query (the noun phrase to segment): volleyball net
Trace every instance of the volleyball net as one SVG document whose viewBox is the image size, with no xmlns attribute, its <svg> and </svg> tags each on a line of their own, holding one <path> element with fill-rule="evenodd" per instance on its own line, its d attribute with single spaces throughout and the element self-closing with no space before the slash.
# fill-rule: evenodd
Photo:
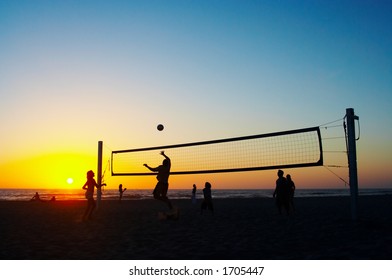
<svg viewBox="0 0 392 280">
<path fill-rule="evenodd" d="M 144 162 L 153 167 L 161 165 L 163 158 L 159 153 L 163 150 L 171 160 L 171 175 L 232 172 L 305 167 L 323 165 L 323 154 L 321 137 L 319 127 L 307 128 L 280 132 L 206 141 L 171 145 L 111 151 L 111 166 L 112 176 L 133 176 L 156 175 L 143 166 Z"/>
</svg>

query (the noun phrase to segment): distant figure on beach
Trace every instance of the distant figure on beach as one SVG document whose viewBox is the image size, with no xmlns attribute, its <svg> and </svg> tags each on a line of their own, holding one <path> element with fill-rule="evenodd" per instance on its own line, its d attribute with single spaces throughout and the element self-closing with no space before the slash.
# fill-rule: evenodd
<svg viewBox="0 0 392 280">
<path fill-rule="evenodd" d="M 204 187 L 203 192 L 204 199 L 201 205 L 201 210 L 200 214 L 204 213 L 203 212 L 203 210 L 209 209 L 212 213 L 213 215 L 214 213 L 214 212 L 212 200 L 211 188 L 211 184 L 208 182 L 206 182 Z"/>
<path fill-rule="evenodd" d="M 193 184 L 192 195 L 191 200 L 192 198 L 192 203 L 195 204 L 196 204 L 196 192 L 197 188 L 195 184 Z"/>
<path fill-rule="evenodd" d="M 37 191 L 33 197 L 32 197 L 30 201 L 43 201 L 39 198 L 41 197 L 39 195 Z"/>
<path fill-rule="evenodd" d="M 282 207 L 284 207 L 286 211 L 287 214 L 289 214 L 289 191 L 288 184 L 286 179 L 283 175 L 285 174 L 282 170 L 278 170 L 278 178 L 276 181 L 276 187 L 273 196 L 276 200 L 276 202 L 280 215 L 282 212 Z"/>
<path fill-rule="evenodd" d="M 170 174 L 171 162 L 170 158 L 162 151 L 160 154 L 165 158 L 160 166 L 153 168 L 144 163 L 145 168 L 146 166 L 150 171 L 154 172 L 158 172 L 157 177 L 156 177 L 158 181 L 154 190 L 153 193 L 155 199 L 160 200 L 164 202 L 168 205 L 169 209 L 173 209 L 173 207 L 170 201 L 167 196 L 168 189 L 169 185 L 168 180 Z"/>
<path fill-rule="evenodd" d="M 55 202 L 56 201 L 56 197 L 55 196 L 51 196 L 53 197 L 50 199 L 50 202 Z"/>
<path fill-rule="evenodd" d="M 91 170 L 87 172 L 87 180 L 85 184 L 83 185 L 82 189 L 86 190 L 85 196 L 87 200 L 87 207 L 83 216 L 83 222 L 87 219 L 91 219 L 92 218 L 92 214 L 96 206 L 96 204 L 94 198 L 94 187 L 97 187 L 97 184 L 94 178 L 95 174 L 92 170 Z"/>
<path fill-rule="evenodd" d="M 121 183 L 119 186 L 119 201 L 123 200 L 122 199 L 123 193 L 128 189 L 126 188 L 123 189 L 123 185 Z"/>
<path fill-rule="evenodd" d="M 296 189 L 294 181 L 292 181 L 291 176 L 289 173 L 286 177 L 289 190 L 289 205 L 293 208 L 291 209 L 295 212 L 294 200 L 294 196 L 295 190 Z"/>
</svg>

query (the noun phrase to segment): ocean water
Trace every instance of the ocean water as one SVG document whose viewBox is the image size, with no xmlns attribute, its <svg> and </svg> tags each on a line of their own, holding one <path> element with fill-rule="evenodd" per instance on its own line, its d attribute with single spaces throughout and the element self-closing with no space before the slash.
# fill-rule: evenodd
<svg viewBox="0 0 392 280">
<path fill-rule="evenodd" d="M 40 194 L 41 199 L 48 200 L 55 195 L 56 200 L 85 200 L 84 191 L 80 189 L 72 189 L 68 190 L 64 189 L 40 189 L 36 190 L 28 189 L 0 189 L 0 200 L 15 201 L 28 201 L 33 197 L 36 191 Z M 259 198 L 272 197 L 273 191 L 272 189 L 261 189 L 225 190 L 217 189 L 212 191 L 213 197 L 215 199 L 226 198 Z M 350 194 L 349 188 L 345 189 L 297 189 L 295 193 L 295 197 L 319 197 L 342 196 L 349 196 Z M 149 190 L 127 190 L 123 195 L 123 200 L 133 200 L 152 199 L 152 190 L 148 189 Z M 191 189 L 169 189 L 168 196 L 172 199 L 191 199 Z M 392 195 L 392 188 L 387 189 L 359 189 L 359 195 Z M 104 189 L 102 197 L 103 200 L 116 200 L 120 197 L 117 189 Z M 202 189 L 197 189 L 197 198 L 202 199 Z"/>
</svg>

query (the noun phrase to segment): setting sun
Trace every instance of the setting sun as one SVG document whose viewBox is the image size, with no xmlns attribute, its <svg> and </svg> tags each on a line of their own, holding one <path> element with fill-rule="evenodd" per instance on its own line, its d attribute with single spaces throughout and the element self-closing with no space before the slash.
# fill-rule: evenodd
<svg viewBox="0 0 392 280">
<path fill-rule="evenodd" d="M 72 184 L 73 183 L 73 179 L 72 178 L 68 178 L 67 181 L 68 184 Z"/>
</svg>

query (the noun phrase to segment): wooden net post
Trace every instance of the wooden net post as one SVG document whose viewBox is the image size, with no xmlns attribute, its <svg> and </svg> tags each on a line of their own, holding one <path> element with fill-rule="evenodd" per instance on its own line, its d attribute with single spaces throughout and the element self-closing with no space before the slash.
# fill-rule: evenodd
<svg viewBox="0 0 392 280">
<path fill-rule="evenodd" d="M 102 195 L 102 189 L 101 191 L 102 183 L 102 159 L 103 143 L 104 142 L 100 141 L 98 143 L 98 158 L 97 177 L 97 209 L 99 209 Z"/>
<path fill-rule="evenodd" d="M 348 152 L 349 177 L 350 190 L 351 200 L 351 212 L 353 220 L 357 220 L 358 216 L 358 185 L 357 166 L 356 147 L 355 124 L 355 120 L 359 119 L 354 113 L 354 109 L 350 108 L 347 108 L 346 111 L 347 124 Z"/>
</svg>

